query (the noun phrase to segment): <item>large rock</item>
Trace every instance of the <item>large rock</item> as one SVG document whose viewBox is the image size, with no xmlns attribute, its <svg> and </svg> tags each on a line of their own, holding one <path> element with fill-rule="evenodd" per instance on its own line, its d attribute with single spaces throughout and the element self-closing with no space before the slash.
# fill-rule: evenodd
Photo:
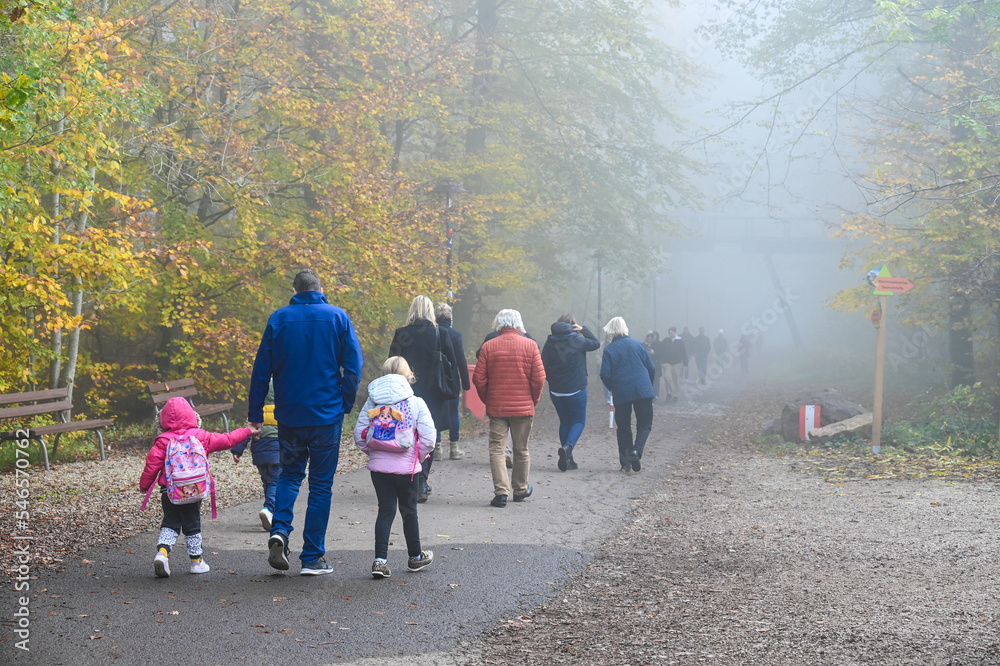
<svg viewBox="0 0 1000 666">
<path fill-rule="evenodd" d="M 817 405 L 821 406 L 820 423 L 821 427 L 849 419 L 869 411 L 857 404 L 843 398 L 836 389 L 807 390 L 783 407 L 781 418 L 781 433 L 786 441 L 799 441 L 799 408 L 804 405 Z"/>
<path fill-rule="evenodd" d="M 824 443 L 836 437 L 843 435 L 851 435 L 863 438 L 869 439 L 872 433 L 873 415 L 870 411 L 833 424 L 810 430 L 809 435 L 811 443 Z"/>
</svg>

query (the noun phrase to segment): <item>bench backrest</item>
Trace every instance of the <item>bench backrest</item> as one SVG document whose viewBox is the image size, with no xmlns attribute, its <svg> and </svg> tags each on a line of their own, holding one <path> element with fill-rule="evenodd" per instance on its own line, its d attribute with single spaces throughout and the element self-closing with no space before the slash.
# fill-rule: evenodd
<svg viewBox="0 0 1000 666">
<path fill-rule="evenodd" d="M 22 393 L 0 395 L 0 405 L 9 405 L 23 403 L 34 403 L 18 406 L 0 408 L 0 420 L 26 417 L 66 411 L 72 407 L 67 388 L 60 388 Z"/>
<path fill-rule="evenodd" d="M 184 378 L 168 382 L 152 383 L 147 384 L 147 388 L 153 403 L 157 408 L 168 400 L 174 397 L 190 398 L 198 395 L 198 391 L 194 384 L 194 380 L 190 378 Z"/>
</svg>

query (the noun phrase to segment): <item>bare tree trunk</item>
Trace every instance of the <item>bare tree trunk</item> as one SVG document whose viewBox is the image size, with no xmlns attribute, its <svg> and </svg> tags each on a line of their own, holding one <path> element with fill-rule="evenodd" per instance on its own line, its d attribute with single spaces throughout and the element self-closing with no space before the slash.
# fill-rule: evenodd
<svg viewBox="0 0 1000 666">
<path fill-rule="evenodd" d="M 70 402 L 72 403 L 79 350 L 80 335 L 82 326 L 78 323 L 71 331 L 67 353 L 67 362 L 64 380 Z M 77 319 L 82 315 L 83 305 L 83 281 L 78 275 L 74 281 L 75 288 L 73 295 L 72 316 Z M 85 232 L 89 222 L 89 215 L 88 211 L 81 211 L 76 223 L 76 229 L 78 236 Z M 92 166 L 90 170 L 91 179 L 96 178 L 96 166 Z M 67 421 L 71 418 L 72 410 L 66 414 Z"/>
<path fill-rule="evenodd" d="M 62 351 L 62 328 L 53 331 L 51 345 L 53 358 L 50 370 L 49 389 L 58 388 L 61 371 Z M 53 245 L 59 245 L 61 240 L 60 235 L 59 217 L 62 211 L 61 195 L 56 191 L 52 195 L 52 216 L 54 228 L 53 235 Z M 65 127 L 65 120 L 61 118 L 56 125 L 55 134 L 63 134 Z M 65 96 L 65 84 L 60 83 L 57 92 L 57 96 L 61 97 Z M 58 173 L 61 164 L 56 160 L 53 171 Z M 55 269 L 58 276 L 58 262 Z"/>
<path fill-rule="evenodd" d="M 498 23 L 496 0 L 477 0 L 477 17 L 476 56 L 472 83 L 473 109 L 477 109 L 485 103 L 490 96 L 491 90 L 494 46 L 493 41 Z M 466 136 L 466 153 L 472 155 L 484 153 L 486 144 L 486 128 L 473 119 Z"/>
<path fill-rule="evenodd" d="M 951 365 L 951 388 L 975 383 L 975 370 L 973 340 L 970 325 L 972 313 L 971 302 L 965 294 L 959 291 L 954 291 L 949 298 L 948 318 L 949 322 L 949 354 Z"/>
</svg>

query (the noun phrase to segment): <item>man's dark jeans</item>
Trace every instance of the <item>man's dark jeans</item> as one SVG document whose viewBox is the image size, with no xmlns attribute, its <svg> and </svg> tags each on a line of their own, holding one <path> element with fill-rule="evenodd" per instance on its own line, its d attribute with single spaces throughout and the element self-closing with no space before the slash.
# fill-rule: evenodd
<svg viewBox="0 0 1000 666">
<path fill-rule="evenodd" d="M 282 471 L 277 484 L 271 531 L 271 536 L 279 532 L 287 537 L 292 533 L 293 508 L 308 466 L 308 500 L 303 532 L 303 548 L 300 558 L 304 565 L 312 563 L 325 555 L 325 540 L 331 505 L 333 478 L 338 464 L 343 416 L 335 424 L 321 426 L 289 427 L 279 424 L 278 429 Z"/>
</svg>

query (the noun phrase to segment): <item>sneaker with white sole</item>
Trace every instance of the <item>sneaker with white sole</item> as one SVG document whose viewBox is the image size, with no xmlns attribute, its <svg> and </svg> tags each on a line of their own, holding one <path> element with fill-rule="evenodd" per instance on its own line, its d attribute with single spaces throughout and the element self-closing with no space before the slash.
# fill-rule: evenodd
<svg viewBox="0 0 1000 666">
<path fill-rule="evenodd" d="M 210 571 L 210 566 L 201 558 L 196 559 L 192 559 L 190 565 L 190 572 L 193 574 L 199 574 L 206 573 Z"/>
<path fill-rule="evenodd" d="M 391 577 L 391 571 L 387 563 L 387 562 L 374 561 L 371 569 L 372 577 L 376 579 L 387 578 Z"/>
<path fill-rule="evenodd" d="M 273 515 L 271 511 L 265 507 L 260 510 L 258 515 L 262 528 L 266 531 L 270 532 L 272 521 Z"/>
<path fill-rule="evenodd" d="M 164 549 L 159 549 L 154 559 L 154 572 L 157 577 L 170 577 L 169 559 L 168 552 Z"/>
<path fill-rule="evenodd" d="M 433 551 L 427 550 L 423 550 L 418 558 L 412 557 L 408 558 L 408 571 L 418 571 L 428 566 L 433 562 L 434 556 Z"/>
<path fill-rule="evenodd" d="M 332 573 L 333 567 L 326 562 L 322 557 L 311 563 L 302 565 L 300 575 L 320 575 Z"/>
<path fill-rule="evenodd" d="M 275 569 L 284 571 L 289 569 L 287 537 L 279 532 L 270 537 L 268 541 L 268 547 L 269 553 L 268 558 L 268 562 L 271 567 Z"/>
</svg>

